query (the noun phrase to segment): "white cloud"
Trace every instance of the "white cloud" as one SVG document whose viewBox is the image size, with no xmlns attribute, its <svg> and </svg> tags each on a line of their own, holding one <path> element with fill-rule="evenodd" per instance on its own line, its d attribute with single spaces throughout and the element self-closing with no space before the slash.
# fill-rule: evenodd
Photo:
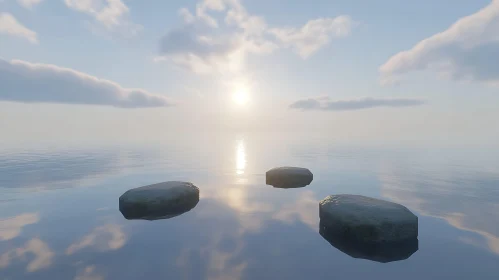
<svg viewBox="0 0 499 280">
<path fill-rule="evenodd" d="M 44 0 L 17 0 L 18 3 L 22 6 L 26 8 L 30 9 L 36 5 L 37 5 L 43 1 Z"/>
<path fill-rule="evenodd" d="M 96 270 L 94 265 L 89 265 L 91 266 L 87 266 L 75 276 L 74 280 L 104 280 L 105 278 L 101 275 L 98 274 L 94 271 Z"/>
<path fill-rule="evenodd" d="M 212 9 L 214 7 L 209 3 L 212 1 L 204 1 L 196 5 L 196 17 L 200 20 L 207 24 L 207 25 L 211 27 L 216 28 L 218 27 L 218 23 L 216 19 L 210 16 L 207 12 L 207 11 Z M 219 8 L 215 6 L 216 10 L 217 9 Z"/>
<path fill-rule="evenodd" d="M 213 10 L 220 11 L 224 10 L 226 6 L 225 2 L 228 2 L 224 0 L 204 0 L 200 5 L 204 7 L 205 8 Z"/>
<path fill-rule="evenodd" d="M 192 25 L 178 29 L 172 30 L 163 37 L 160 44 L 160 51 L 163 55 L 156 60 L 168 60 L 173 62 L 196 73 L 210 73 L 216 71 L 222 71 L 229 69 L 236 71 L 240 70 L 242 57 L 246 54 L 242 48 L 242 43 L 241 38 L 226 36 L 212 36 L 209 34 L 203 34 L 203 27 Z"/>
<path fill-rule="evenodd" d="M 291 28 L 269 27 L 267 23 L 263 17 L 250 14 L 239 0 L 203 0 L 196 5 L 195 13 L 190 12 L 187 8 L 183 8 L 178 11 L 184 21 L 184 27 L 170 31 L 163 37 L 160 43 L 160 56 L 157 61 L 170 61 L 198 73 L 222 73 L 243 71 L 246 58 L 249 54 L 269 54 L 280 48 L 290 47 L 302 57 L 307 58 L 329 43 L 332 39 L 348 35 L 355 23 L 349 16 L 341 16 L 334 18 L 323 18 L 312 20 L 300 28 Z"/>
<path fill-rule="evenodd" d="M 338 100 L 334 101 L 327 97 L 322 97 L 318 98 L 311 98 L 299 100 L 288 106 L 292 109 L 311 110 L 336 111 L 358 110 L 379 107 L 400 107 L 419 106 L 427 103 L 423 100 L 419 99 L 397 98 L 385 99 L 368 98 L 347 100 Z"/>
<path fill-rule="evenodd" d="M 9 101 L 29 103 L 54 103 L 100 105 L 104 105 L 125 108 L 156 107 L 163 107 L 173 105 L 165 96 L 150 93 L 142 89 L 135 89 L 125 88 L 114 82 L 102 79 L 71 69 L 48 64 L 36 64 L 19 60 L 8 61 L 0 59 L 0 101 Z"/>
<path fill-rule="evenodd" d="M 96 22 L 105 27 L 106 30 L 111 31 L 116 31 L 121 33 L 124 35 L 136 35 L 143 27 L 128 20 L 128 15 L 130 12 L 129 8 L 120 0 L 64 0 L 67 7 L 76 11 L 87 14 L 93 17 Z"/>
<path fill-rule="evenodd" d="M 21 229 L 25 226 L 31 224 L 37 223 L 39 221 L 39 217 L 38 213 L 25 213 L 15 216 L 4 219 L 0 219 L 0 240 L 8 240 L 12 239 L 16 237 L 21 233 Z"/>
<path fill-rule="evenodd" d="M 281 42 L 288 46 L 291 46 L 301 57 L 306 58 L 318 51 L 321 48 L 330 43 L 333 38 L 343 37 L 349 35 L 355 23 L 349 16 L 340 16 L 335 18 L 322 18 L 308 21 L 302 28 L 274 28 L 270 30 Z"/>
<path fill-rule="evenodd" d="M 110 250 L 116 250 L 122 247 L 126 243 L 126 238 L 124 233 L 119 225 L 111 224 L 106 225 L 102 226 L 96 228 L 91 232 L 87 235 L 83 237 L 80 241 L 72 244 L 67 248 L 66 253 L 68 255 L 74 254 L 76 252 L 88 247 L 93 247 L 99 250 L 105 251 Z"/>
<path fill-rule="evenodd" d="M 441 76 L 455 80 L 466 81 L 476 81 L 499 85 L 499 64 L 496 60 L 499 56 L 499 0 L 493 0 L 491 4 L 474 14 L 460 19 L 446 30 L 421 41 L 409 50 L 403 51 L 393 56 L 384 64 L 380 68 L 382 78 L 381 82 L 385 84 L 398 81 L 401 76 L 410 72 L 425 70 L 431 70 L 436 72 Z"/>
<path fill-rule="evenodd" d="M 181 17 L 183 18 L 184 22 L 188 23 L 189 24 L 193 23 L 195 21 L 195 17 L 189 10 L 185 8 L 181 8 L 178 12 Z"/>
<path fill-rule="evenodd" d="M 36 44 L 38 43 L 37 34 L 33 31 L 19 23 L 16 18 L 12 15 L 8 13 L 0 13 L 0 34 L 6 34 L 26 39 L 31 43 Z"/>
<path fill-rule="evenodd" d="M 24 247 L 14 249 L 5 253 L 0 256 L 0 268 L 4 268 L 8 266 L 13 260 L 17 258 L 23 260 L 26 254 L 32 254 L 34 257 L 28 264 L 26 268 L 26 272 L 33 272 L 42 269 L 46 268 L 52 264 L 53 257 L 55 256 L 54 252 L 50 249 L 46 243 L 41 240 L 37 238 L 33 238 L 26 243 Z"/>
<path fill-rule="evenodd" d="M 262 17 L 249 14 L 246 9 L 239 0 L 228 1 L 230 7 L 227 11 L 225 22 L 230 25 L 234 25 L 240 28 L 247 34 L 261 34 L 265 32 L 268 27 L 266 22 L 264 18 Z"/>
</svg>

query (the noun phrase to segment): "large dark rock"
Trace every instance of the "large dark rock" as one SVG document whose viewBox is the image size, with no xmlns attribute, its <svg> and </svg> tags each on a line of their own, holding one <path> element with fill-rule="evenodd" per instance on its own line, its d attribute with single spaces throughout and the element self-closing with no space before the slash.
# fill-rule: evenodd
<svg viewBox="0 0 499 280">
<path fill-rule="evenodd" d="M 295 167 L 277 167 L 279 168 L 274 168 L 266 172 L 266 184 L 271 185 L 277 188 L 298 188 L 306 186 L 310 184 L 313 179 L 313 175 L 311 171 L 305 168 Z"/>
<path fill-rule="evenodd" d="M 328 228 L 328 231 L 337 236 L 357 242 L 368 243 L 377 243 L 386 242 L 390 243 L 399 242 L 418 238 L 418 218 L 412 212 L 402 205 L 386 201 L 358 195 L 347 195 L 331 195 L 319 202 L 319 209 L 320 221 L 322 225 Z"/>
<path fill-rule="evenodd" d="M 140 219 L 149 220 L 166 219 L 174 217 L 193 209 L 199 201 L 199 189 L 191 183 L 186 182 L 170 181 L 141 187 L 129 190 L 119 197 L 119 207 L 120 211 L 126 219 Z"/>
<path fill-rule="evenodd" d="M 331 231 L 321 223 L 319 231 L 320 235 L 333 246 L 344 253 L 354 258 L 364 259 L 384 263 L 403 260 L 407 259 L 418 250 L 418 239 L 414 238 L 398 242 L 382 242 L 376 243 L 360 242 L 344 236 L 338 235 L 336 231 Z"/>
</svg>

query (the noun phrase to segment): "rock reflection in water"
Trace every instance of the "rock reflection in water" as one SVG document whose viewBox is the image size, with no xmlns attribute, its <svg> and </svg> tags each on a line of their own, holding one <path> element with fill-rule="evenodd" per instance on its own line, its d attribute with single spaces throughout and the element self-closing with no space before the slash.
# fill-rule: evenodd
<svg viewBox="0 0 499 280">
<path fill-rule="evenodd" d="M 178 207 L 172 208 L 170 207 L 162 209 L 155 209 L 142 214 L 132 213 L 126 211 L 122 209 L 120 211 L 127 220 L 147 220 L 154 221 L 152 220 L 170 219 L 188 212 L 194 208 L 200 200 L 196 200 L 191 202 L 190 204 L 183 204 Z"/>
<path fill-rule="evenodd" d="M 346 254 L 354 258 L 366 259 L 377 262 L 384 263 L 408 259 L 412 255 L 418 250 L 418 239 L 416 238 L 401 242 L 391 243 L 364 243 L 353 240 L 347 237 L 334 234 L 326 227 L 321 223 L 319 227 L 319 231 L 320 235 L 334 247 Z"/>
</svg>

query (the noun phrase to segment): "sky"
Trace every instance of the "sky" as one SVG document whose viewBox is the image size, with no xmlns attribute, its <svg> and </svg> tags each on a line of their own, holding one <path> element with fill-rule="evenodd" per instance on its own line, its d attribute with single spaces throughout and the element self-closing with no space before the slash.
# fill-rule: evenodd
<svg viewBox="0 0 499 280">
<path fill-rule="evenodd" d="M 293 132 L 324 133 L 342 142 L 352 142 L 498 146 L 499 135 L 499 0 L 450 1 L 343 0 L 293 1 L 261 0 L 200 0 L 196 1 L 122 0 L 0 0 L 0 129 L 3 143 L 35 142 L 41 139 L 83 139 L 97 135 L 108 139 L 169 137 L 181 131 Z"/>
</svg>

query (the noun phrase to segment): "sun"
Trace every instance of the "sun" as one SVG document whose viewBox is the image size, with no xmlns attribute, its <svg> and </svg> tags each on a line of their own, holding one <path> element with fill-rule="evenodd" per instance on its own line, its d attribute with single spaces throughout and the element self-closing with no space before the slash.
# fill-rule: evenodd
<svg viewBox="0 0 499 280">
<path fill-rule="evenodd" d="M 233 101 L 238 105 L 242 106 L 247 104 L 249 101 L 249 96 L 248 89 L 244 87 L 238 87 L 234 92 L 232 96 Z"/>
</svg>

